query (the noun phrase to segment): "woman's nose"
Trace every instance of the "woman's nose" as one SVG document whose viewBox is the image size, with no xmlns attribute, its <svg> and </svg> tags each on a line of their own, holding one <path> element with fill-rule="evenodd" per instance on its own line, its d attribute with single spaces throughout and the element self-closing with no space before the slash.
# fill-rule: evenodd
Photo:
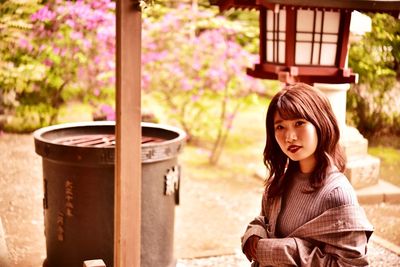
<svg viewBox="0 0 400 267">
<path fill-rule="evenodd" d="M 296 131 L 289 130 L 288 132 L 287 130 L 286 137 L 286 142 L 290 142 L 289 143 L 294 141 L 297 140 L 297 136 L 295 132 Z"/>
</svg>

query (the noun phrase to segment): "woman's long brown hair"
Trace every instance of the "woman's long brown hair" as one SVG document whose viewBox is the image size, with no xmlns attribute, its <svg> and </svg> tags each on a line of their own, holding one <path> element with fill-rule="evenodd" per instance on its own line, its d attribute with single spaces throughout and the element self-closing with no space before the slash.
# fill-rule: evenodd
<svg viewBox="0 0 400 267">
<path fill-rule="evenodd" d="M 281 195 L 288 178 L 291 174 L 299 169 L 299 163 L 289 159 L 280 148 L 275 137 L 274 120 L 274 116 L 277 111 L 283 119 L 304 119 L 312 123 L 316 128 L 318 139 L 318 144 L 315 153 L 317 164 L 310 177 L 310 184 L 313 189 L 320 188 L 323 184 L 327 175 L 328 167 L 333 164 L 342 172 L 344 172 L 345 166 L 345 158 L 339 144 L 340 132 L 338 124 L 328 99 L 320 91 L 309 85 L 302 83 L 289 85 L 284 88 L 273 97 L 268 108 L 266 122 L 266 143 L 264 151 L 264 163 L 269 171 L 269 174 L 265 185 L 269 187 L 269 197 Z"/>
</svg>

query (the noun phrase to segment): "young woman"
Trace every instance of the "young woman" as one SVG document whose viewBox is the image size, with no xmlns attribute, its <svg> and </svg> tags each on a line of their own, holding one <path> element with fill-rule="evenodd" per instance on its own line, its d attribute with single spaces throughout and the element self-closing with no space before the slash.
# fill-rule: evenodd
<svg viewBox="0 0 400 267">
<path fill-rule="evenodd" d="M 266 126 L 267 137 L 264 152 L 264 162 L 269 172 L 265 192 L 263 196 L 261 214 L 250 223 L 242 239 L 242 248 L 244 253 L 254 266 L 368 266 L 367 251 L 367 243 L 373 228 L 367 219 L 363 210 L 359 205 L 353 188 L 343 173 L 345 168 L 345 160 L 339 145 L 340 130 L 328 99 L 318 90 L 306 84 L 299 83 L 287 86 L 274 96 L 267 111 Z"/>
</svg>

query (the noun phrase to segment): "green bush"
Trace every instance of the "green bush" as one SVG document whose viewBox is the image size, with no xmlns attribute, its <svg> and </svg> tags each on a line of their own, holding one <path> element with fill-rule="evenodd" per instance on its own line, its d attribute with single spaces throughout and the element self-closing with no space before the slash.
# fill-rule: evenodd
<svg viewBox="0 0 400 267">
<path fill-rule="evenodd" d="M 58 110 L 53 108 L 45 103 L 41 103 L 34 105 L 22 105 L 16 108 L 15 116 L 10 117 L 4 127 L 5 132 L 6 131 L 20 133 L 25 133 L 34 131 L 38 128 L 50 125 L 50 122 L 54 121 L 54 117 L 58 115 Z"/>
<path fill-rule="evenodd" d="M 384 14 L 376 14 L 372 16 L 372 31 L 368 33 L 358 42 L 352 44 L 349 53 L 349 65 L 355 72 L 359 74 L 360 80 L 359 84 L 352 86 L 348 93 L 348 109 L 352 115 L 350 119 L 354 123 L 361 133 L 367 137 L 376 137 L 385 134 L 398 132 L 398 125 L 400 112 L 398 103 L 394 102 L 400 97 L 400 93 L 397 85 L 397 80 L 400 74 L 400 22 L 390 15 Z"/>
</svg>

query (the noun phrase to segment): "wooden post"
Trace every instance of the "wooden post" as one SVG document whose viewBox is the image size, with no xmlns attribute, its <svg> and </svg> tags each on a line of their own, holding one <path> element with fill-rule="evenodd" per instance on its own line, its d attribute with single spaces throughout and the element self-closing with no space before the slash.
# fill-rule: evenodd
<svg viewBox="0 0 400 267">
<path fill-rule="evenodd" d="M 116 150 L 115 186 L 114 241 L 114 267 L 140 267 L 140 235 L 141 219 L 140 215 L 141 199 L 141 128 L 140 124 L 141 118 L 140 101 L 141 38 L 141 13 L 138 8 L 138 1 L 126 0 L 117 0 L 116 18 L 117 48 L 116 60 L 117 64 L 116 71 Z"/>
</svg>

